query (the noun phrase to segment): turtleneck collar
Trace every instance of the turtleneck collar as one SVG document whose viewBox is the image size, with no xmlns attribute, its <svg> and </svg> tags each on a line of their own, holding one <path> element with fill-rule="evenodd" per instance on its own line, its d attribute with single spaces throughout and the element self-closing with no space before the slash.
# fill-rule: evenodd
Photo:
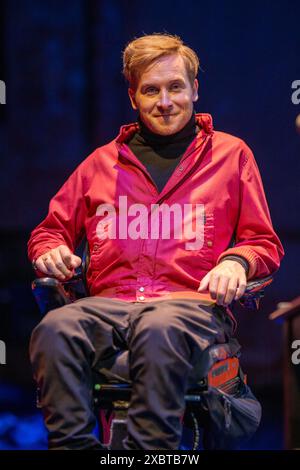
<svg viewBox="0 0 300 470">
<path fill-rule="evenodd" d="M 197 134 L 197 129 L 196 122 L 195 113 L 194 110 L 190 119 L 184 127 L 179 131 L 173 134 L 169 135 L 163 135 L 157 134 L 153 132 L 144 124 L 139 114 L 137 120 L 139 125 L 139 129 L 138 134 L 147 144 L 152 145 L 167 145 L 173 143 L 179 143 L 189 139 Z"/>
</svg>

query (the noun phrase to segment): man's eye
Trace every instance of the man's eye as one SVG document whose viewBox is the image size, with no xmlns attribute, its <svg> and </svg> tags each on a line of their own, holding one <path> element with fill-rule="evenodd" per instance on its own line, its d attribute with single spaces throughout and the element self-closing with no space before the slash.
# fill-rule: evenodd
<svg viewBox="0 0 300 470">
<path fill-rule="evenodd" d="M 159 90 L 154 87 L 151 87 L 147 88 L 145 92 L 147 93 L 145 94 L 153 95 L 157 93 L 158 91 Z M 176 83 L 172 85 L 171 86 L 171 90 L 175 90 L 176 91 L 181 89 L 181 88 L 180 84 Z"/>
<path fill-rule="evenodd" d="M 156 89 L 154 88 L 148 88 L 146 91 L 147 94 L 154 94 L 156 91 Z"/>
</svg>

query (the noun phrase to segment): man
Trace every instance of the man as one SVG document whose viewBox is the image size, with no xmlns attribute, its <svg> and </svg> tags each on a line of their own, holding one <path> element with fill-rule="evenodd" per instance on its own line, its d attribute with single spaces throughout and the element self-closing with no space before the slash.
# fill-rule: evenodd
<svg viewBox="0 0 300 470">
<path fill-rule="evenodd" d="M 132 396 L 127 422 L 128 435 L 124 442 L 125 449 L 178 449 L 181 433 L 181 417 L 184 410 L 184 393 L 202 354 L 211 344 L 228 342 L 233 336 L 235 322 L 228 306 L 243 295 L 247 280 L 266 276 L 278 270 L 284 249 L 273 229 L 259 173 L 252 153 L 243 141 L 230 135 L 214 131 L 210 114 L 194 114 L 193 104 L 198 98 L 198 82 L 196 78 L 199 65 L 197 55 L 176 36 L 165 34 L 154 34 L 135 39 L 128 44 L 123 54 L 125 76 L 129 83 L 129 97 L 133 108 L 139 112 L 137 122 L 122 127 L 116 139 L 98 149 L 82 162 L 51 201 L 47 218 L 32 232 L 28 245 L 30 258 L 39 276 L 53 276 L 61 280 L 69 279 L 82 261 L 74 252 L 81 239 L 86 235 L 90 250 L 90 262 L 87 275 L 90 297 L 49 312 L 32 333 L 30 351 L 35 377 L 41 391 L 41 402 L 49 435 L 49 447 L 53 449 L 101 448 L 92 431 L 96 421 L 92 409 L 92 370 L 112 368 L 119 351 L 128 350 Z"/>
</svg>

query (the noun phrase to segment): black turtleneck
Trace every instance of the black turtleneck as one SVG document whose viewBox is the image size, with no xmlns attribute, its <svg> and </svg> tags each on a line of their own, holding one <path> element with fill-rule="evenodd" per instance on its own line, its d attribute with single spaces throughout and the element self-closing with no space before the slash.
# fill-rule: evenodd
<svg viewBox="0 0 300 470">
<path fill-rule="evenodd" d="M 191 118 L 184 128 L 174 134 L 165 136 L 156 134 L 149 130 L 138 116 L 139 130 L 128 143 L 130 149 L 146 168 L 150 174 L 153 180 L 156 184 L 160 193 L 181 159 L 186 150 L 199 131 L 196 121 L 194 111 Z"/>
</svg>

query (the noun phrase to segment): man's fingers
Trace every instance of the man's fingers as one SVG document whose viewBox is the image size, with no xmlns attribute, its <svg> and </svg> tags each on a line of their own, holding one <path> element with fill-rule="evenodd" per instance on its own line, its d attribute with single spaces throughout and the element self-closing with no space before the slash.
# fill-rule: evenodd
<svg viewBox="0 0 300 470">
<path fill-rule="evenodd" d="M 73 268 L 69 269 L 61 255 L 60 251 L 58 250 L 56 250 L 56 251 L 52 253 L 52 258 L 54 262 L 55 266 L 55 267 L 63 276 L 67 277 L 67 278 L 72 276 L 73 272 L 72 273 L 72 269 Z"/>
<path fill-rule="evenodd" d="M 198 292 L 202 291 L 207 290 L 208 284 L 209 286 L 210 277 L 210 273 L 207 273 L 203 278 L 200 283 L 198 290 Z"/>
<path fill-rule="evenodd" d="M 79 267 L 82 263 L 82 259 L 78 256 L 76 255 L 72 255 L 72 267 L 75 268 Z"/>
<path fill-rule="evenodd" d="M 236 277 L 234 277 L 230 279 L 227 287 L 227 291 L 223 302 L 226 306 L 227 305 L 231 304 L 235 297 L 237 290 L 237 286 L 238 282 Z"/>
<path fill-rule="evenodd" d="M 61 273 L 56 269 L 53 261 L 51 255 L 51 253 L 47 253 L 45 256 L 44 254 L 41 260 L 44 265 L 46 269 L 46 273 L 51 276 L 60 276 Z"/>
<path fill-rule="evenodd" d="M 64 276 L 61 271 L 57 268 L 53 259 L 52 256 L 51 252 L 49 252 L 41 257 L 44 264 L 47 269 L 47 274 L 57 277 L 60 279 L 64 278 Z"/>
<path fill-rule="evenodd" d="M 43 272 L 48 275 L 53 276 L 63 281 L 66 277 L 70 277 L 72 275 L 72 271 L 69 270 L 62 259 L 59 248 L 54 248 L 56 249 L 51 250 L 38 258 L 36 262 L 36 267 Z"/>
<path fill-rule="evenodd" d="M 61 259 L 64 263 L 66 267 L 71 269 L 72 267 L 72 253 L 68 247 L 64 245 L 62 245 L 58 247 L 58 252 Z"/>
<path fill-rule="evenodd" d="M 80 257 L 73 254 L 72 253 L 67 246 L 63 245 L 59 247 L 59 252 L 64 263 L 67 267 L 67 268 L 71 269 L 71 270 L 80 266 L 82 261 Z"/>
<path fill-rule="evenodd" d="M 74 268 L 80 266 L 81 262 L 81 258 L 75 255 L 73 255 L 69 248 L 65 245 L 61 245 L 51 250 L 43 255 L 39 257 L 35 264 L 36 264 L 37 269 L 44 273 L 55 277 L 61 280 L 64 280 L 73 276 Z"/>
<path fill-rule="evenodd" d="M 219 276 L 217 273 L 213 273 L 210 279 L 209 290 L 211 298 L 215 300 L 217 297 L 217 293 L 219 280 Z"/>
<path fill-rule="evenodd" d="M 35 262 L 35 269 L 36 269 L 41 272 L 45 274 L 50 274 L 41 257 L 39 257 Z"/>
<path fill-rule="evenodd" d="M 225 276 L 221 276 L 218 281 L 216 299 L 216 303 L 219 305 L 223 305 L 225 296 L 227 292 L 227 288 L 229 283 L 229 278 Z"/>
<path fill-rule="evenodd" d="M 247 284 L 246 275 L 239 283 L 238 289 L 237 289 L 235 297 L 235 300 L 237 300 L 243 296 L 245 292 Z"/>
<path fill-rule="evenodd" d="M 221 263 L 216 267 L 204 276 L 198 288 L 198 292 L 209 289 L 210 297 L 215 300 L 218 305 L 225 306 L 231 304 L 234 299 L 236 300 L 244 294 L 246 287 L 247 280 L 246 279 L 245 271 L 239 263 L 227 260 Z"/>
</svg>

